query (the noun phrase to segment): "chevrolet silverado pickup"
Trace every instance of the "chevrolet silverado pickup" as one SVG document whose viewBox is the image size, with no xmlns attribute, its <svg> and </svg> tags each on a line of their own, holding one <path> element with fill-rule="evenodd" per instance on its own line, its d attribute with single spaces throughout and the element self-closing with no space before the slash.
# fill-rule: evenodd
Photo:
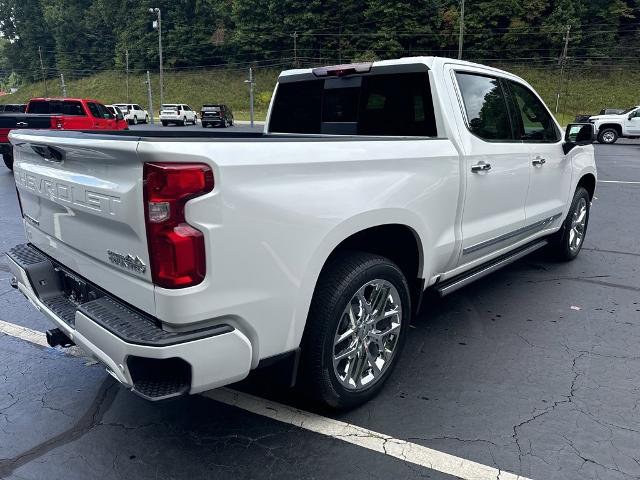
<svg viewBox="0 0 640 480">
<path fill-rule="evenodd" d="M 77 345 L 102 363 L 119 382 L 147 399 L 156 400 L 205 391 L 241 380 L 253 370 L 277 361 L 291 365 L 290 376 L 302 393 L 332 408 L 350 408 L 375 396 L 398 363 L 414 315 L 426 288 L 445 296 L 540 247 L 561 260 L 574 260 L 583 246 L 596 184 L 592 124 L 570 124 L 564 132 L 534 90 L 523 79 L 501 70 L 447 58 L 421 57 L 397 60 L 285 71 L 279 76 L 263 133 L 224 133 L 205 131 L 139 131 L 103 133 L 16 131 L 10 135 L 16 153 L 15 174 L 27 241 L 7 252 L 14 285 L 57 327 L 47 332 L 50 346 Z"/>
<path fill-rule="evenodd" d="M 593 124 L 596 132 L 598 141 L 604 144 L 613 144 L 620 138 L 640 138 L 640 106 L 633 106 L 619 113 L 602 114 L 589 117 L 588 121 Z"/>
</svg>

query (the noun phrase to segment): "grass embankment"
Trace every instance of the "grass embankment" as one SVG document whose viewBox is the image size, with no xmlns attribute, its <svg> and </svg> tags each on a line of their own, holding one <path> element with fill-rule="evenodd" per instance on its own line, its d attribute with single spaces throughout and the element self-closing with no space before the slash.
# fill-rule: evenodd
<svg viewBox="0 0 640 480">
<path fill-rule="evenodd" d="M 563 124 L 569 123 L 578 114 L 597 113 L 604 107 L 623 108 L 640 103 L 638 88 L 640 84 L 640 73 L 632 69 L 624 70 L 581 70 L 570 70 L 565 76 L 559 106 L 558 120 Z M 244 82 L 247 77 L 247 71 L 216 69 L 207 71 L 179 72 L 168 71 L 165 75 L 165 103 L 185 102 L 198 111 L 203 103 L 221 102 L 230 106 L 238 120 L 249 120 L 249 100 L 248 85 Z M 96 98 L 107 103 L 126 102 L 125 74 L 101 73 L 91 77 L 67 81 L 67 96 Z M 556 93 L 558 85 L 559 73 L 557 69 L 538 69 L 523 67 L 506 67 L 504 68 L 523 77 L 536 88 L 552 111 L 555 109 Z M 279 70 L 258 69 L 256 73 L 255 108 L 255 120 L 264 120 L 271 95 Z M 17 93 L 0 97 L 0 103 L 25 103 L 29 98 L 45 95 L 42 82 L 24 85 Z M 130 74 L 130 102 L 138 103 L 146 108 L 148 100 L 144 75 Z M 159 84 L 157 75 L 152 76 L 154 110 L 156 115 L 159 107 Z M 58 78 L 48 80 L 50 95 L 61 95 Z"/>
<path fill-rule="evenodd" d="M 231 107 L 237 120 L 249 120 L 249 86 L 244 82 L 248 77 L 248 71 L 217 69 L 216 70 L 179 72 L 165 72 L 164 85 L 164 103 L 184 102 L 197 111 L 204 103 L 224 103 Z M 67 87 L 67 96 L 92 98 L 100 100 L 107 104 L 127 102 L 125 74 L 101 73 L 93 76 L 75 80 L 65 80 Z M 261 120 L 265 118 L 271 96 L 279 71 L 274 70 L 258 69 L 255 73 L 254 111 L 256 120 Z M 23 103 L 34 97 L 44 96 L 44 88 L 43 81 L 24 85 L 17 93 L 0 97 L 0 103 Z M 144 109 L 148 107 L 146 75 L 130 74 L 129 79 L 130 102 L 140 104 Z M 157 118 L 160 104 L 158 75 L 151 75 L 154 113 Z M 47 80 L 49 96 L 58 96 L 62 95 L 59 78 L 53 78 Z"/>
<path fill-rule="evenodd" d="M 564 125 L 573 121 L 577 114 L 597 114 L 602 108 L 624 108 L 640 104 L 640 72 L 633 68 L 623 69 L 605 69 L 590 70 L 582 68 L 578 70 L 570 70 L 566 73 L 562 88 L 557 117 L 560 123 Z M 548 70 L 521 68 L 504 68 L 526 79 L 539 93 L 552 111 L 555 111 L 556 93 L 558 88 L 559 74 L 558 69 Z"/>
</svg>

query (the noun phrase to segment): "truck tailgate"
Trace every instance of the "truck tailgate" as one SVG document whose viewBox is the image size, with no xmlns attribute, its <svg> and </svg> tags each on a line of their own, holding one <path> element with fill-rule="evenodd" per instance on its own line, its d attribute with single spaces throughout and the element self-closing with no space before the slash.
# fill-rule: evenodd
<svg viewBox="0 0 640 480">
<path fill-rule="evenodd" d="M 54 133 L 26 131 L 12 133 L 10 137 L 15 153 L 14 173 L 24 218 L 26 234 L 29 242 L 48 255 L 92 282 L 151 314 L 155 314 L 153 285 L 150 272 L 143 203 L 142 166 L 137 154 L 138 137 L 119 137 L 115 140 L 88 134 L 67 132 L 59 136 Z"/>
</svg>

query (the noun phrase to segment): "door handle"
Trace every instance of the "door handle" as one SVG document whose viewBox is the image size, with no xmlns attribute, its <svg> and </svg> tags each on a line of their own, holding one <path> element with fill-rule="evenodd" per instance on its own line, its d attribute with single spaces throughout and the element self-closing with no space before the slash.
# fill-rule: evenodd
<svg viewBox="0 0 640 480">
<path fill-rule="evenodd" d="M 17 122 L 16 125 L 18 127 L 24 127 L 28 126 L 28 123 L 26 122 Z"/>
<path fill-rule="evenodd" d="M 546 159 L 539 157 L 537 157 L 532 161 L 532 165 L 535 166 L 541 166 L 545 164 L 546 163 Z"/>
<path fill-rule="evenodd" d="M 490 163 L 486 163 L 482 161 L 477 164 L 471 166 L 471 171 L 474 173 L 480 173 L 478 172 L 488 171 L 492 168 Z"/>
</svg>

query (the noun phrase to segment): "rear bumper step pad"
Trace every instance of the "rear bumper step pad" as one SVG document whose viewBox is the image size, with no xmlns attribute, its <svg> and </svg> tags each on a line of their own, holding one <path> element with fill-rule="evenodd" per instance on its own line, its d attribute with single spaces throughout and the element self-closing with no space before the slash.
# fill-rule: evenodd
<svg viewBox="0 0 640 480">
<path fill-rule="evenodd" d="M 10 249 L 7 254 L 12 260 L 26 271 L 35 292 L 41 301 L 54 313 L 71 326 L 75 326 L 75 312 L 79 311 L 92 320 L 127 343 L 151 346 L 168 346 L 231 332 L 234 327 L 222 325 L 186 332 L 169 332 L 162 329 L 156 320 L 135 310 L 116 300 L 89 282 L 85 283 L 101 295 L 98 299 L 77 303 L 61 292 L 59 284 L 51 285 L 51 270 L 63 272 L 68 270 L 57 264 L 32 246 L 25 244 Z M 74 272 L 66 272 L 77 277 Z"/>
<path fill-rule="evenodd" d="M 247 376 L 251 366 L 252 346 L 247 337 L 240 331 L 226 324 L 185 332 L 169 332 L 164 330 L 158 320 L 131 307 L 47 256 L 31 244 L 15 246 L 7 253 L 10 269 L 15 277 L 15 286 L 74 343 L 106 366 L 109 373 L 134 392 L 146 399 L 156 401 L 191 393 L 197 393 L 238 381 Z"/>
</svg>

